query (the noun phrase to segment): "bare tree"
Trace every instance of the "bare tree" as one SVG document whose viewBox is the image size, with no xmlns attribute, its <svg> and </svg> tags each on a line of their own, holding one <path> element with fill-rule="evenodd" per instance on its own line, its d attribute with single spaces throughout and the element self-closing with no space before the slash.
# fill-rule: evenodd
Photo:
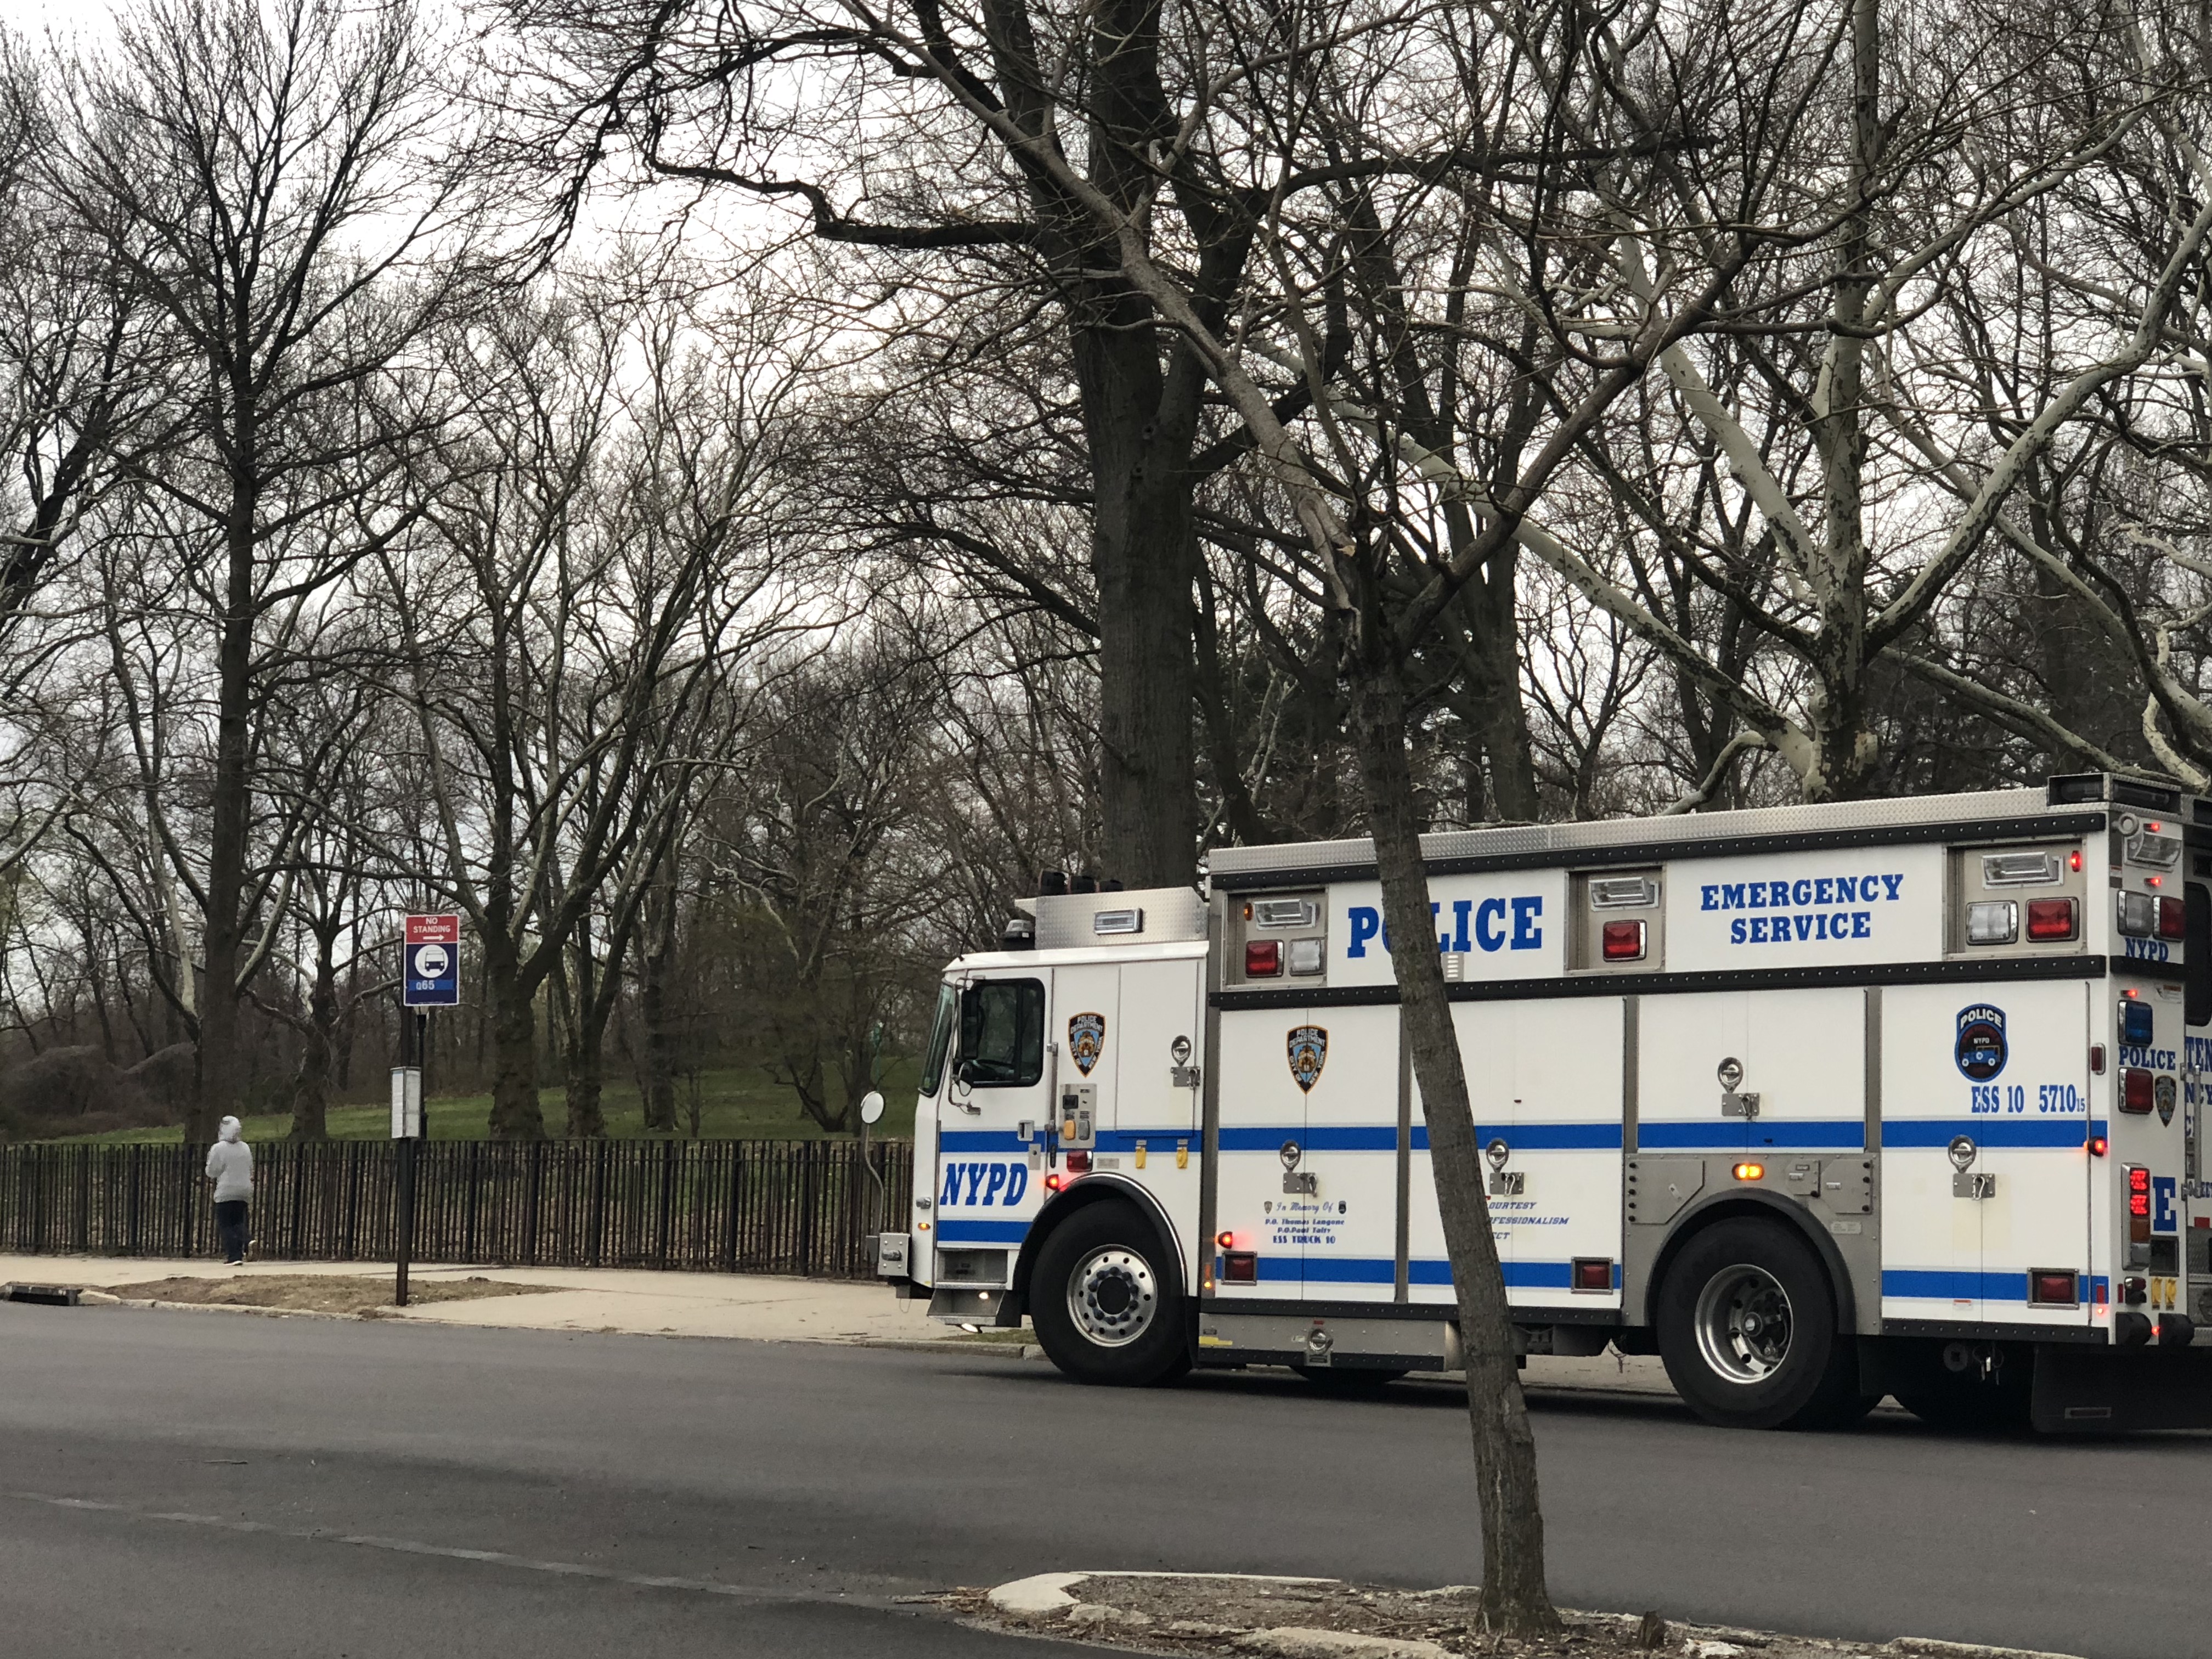
<svg viewBox="0 0 2212 1659">
<path fill-rule="evenodd" d="M 450 108 L 431 98 L 421 39 L 406 0 L 350 12 L 325 0 L 288 0 L 272 10 L 245 0 L 149 0 L 122 18 L 110 53 L 71 65 L 69 113 L 38 171 L 40 191 L 160 316 L 185 363 L 175 383 L 180 432 L 141 475 L 176 514 L 205 527 L 180 543 L 206 608 L 216 688 L 206 842 L 189 876 L 200 914 L 199 1092 L 191 1133 L 208 1139 L 240 1087 L 239 997 L 252 970 L 245 902 L 255 783 L 252 734 L 264 621 L 296 608 L 402 533 L 416 511 L 386 493 L 417 410 L 372 392 L 471 281 L 472 260 L 453 237 L 462 205 L 430 151 L 446 137 Z M 331 538 L 301 535 L 302 526 L 351 521 Z"/>
<path fill-rule="evenodd" d="M 418 864 L 469 916 L 482 951 L 495 1056 L 493 1133 L 531 1139 L 544 1133 L 536 1075 L 535 1000 L 606 892 L 617 896 L 604 961 L 620 963 L 659 851 L 691 799 L 681 774 L 706 762 L 697 717 L 734 661 L 785 628 L 775 458 L 795 384 L 791 351 L 805 348 L 764 306 L 714 337 L 707 317 L 674 303 L 638 312 L 582 283 L 577 292 L 488 323 L 454 341 L 453 374 L 468 388 L 471 424 L 445 451 L 439 503 L 409 557 L 386 561 L 436 823 Z M 643 382 L 628 395 L 620 378 L 641 357 Z"/>
</svg>

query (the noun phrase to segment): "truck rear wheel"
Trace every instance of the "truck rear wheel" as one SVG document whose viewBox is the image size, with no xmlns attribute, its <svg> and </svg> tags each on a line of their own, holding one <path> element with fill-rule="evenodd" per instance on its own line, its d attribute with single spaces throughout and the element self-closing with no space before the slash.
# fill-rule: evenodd
<svg viewBox="0 0 2212 1659">
<path fill-rule="evenodd" d="M 1691 1238 L 1674 1261 L 1660 1289 L 1656 1320 L 1659 1345 L 1669 1378 L 1685 1401 L 1705 1419 L 1718 1425 L 1743 1428 L 1822 1428 L 1856 1420 L 1871 1403 L 1859 1392 L 1856 1350 L 1837 1330 L 1837 1304 L 1824 1267 L 1809 1246 L 1779 1223 L 1746 1218 L 1724 1220 Z"/>
<path fill-rule="evenodd" d="M 1145 1386 L 1173 1380 L 1190 1365 L 1179 1266 L 1171 1257 L 1163 1261 L 1154 1230 L 1133 1206 L 1116 1200 L 1090 1204 L 1060 1223 L 1042 1245 L 1031 1276 L 1028 1301 L 1030 1319 L 1047 1356 L 1062 1372 L 1083 1382 L 1120 1386 Z"/>
</svg>

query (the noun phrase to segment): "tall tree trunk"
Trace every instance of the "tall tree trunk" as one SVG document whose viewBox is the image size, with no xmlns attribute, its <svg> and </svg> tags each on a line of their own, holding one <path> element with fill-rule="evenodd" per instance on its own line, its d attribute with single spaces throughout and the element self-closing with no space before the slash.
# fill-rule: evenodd
<svg viewBox="0 0 2212 1659">
<path fill-rule="evenodd" d="M 224 617 L 217 652 L 218 707 L 216 764 L 213 775 L 198 1030 L 197 1087 L 185 1139 L 192 1145 L 213 1142 L 221 1117 L 236 1109 L 242 1092 L 239 982 L 243 948 L 242 903 L 249 830 L 249 724 L 254 599 L 252 496 L 250 482 L 234 482 L 234 504 L 226 532 L 228 565 Z"/>
<path fill-rule="evenodd" d="M 487 1010 L 493 1048 L 493 1083 L 489 1127 L 494 1138 L 532 1140 L 546 1135 L 537 1085 L 537 1028 L 532 988 L 525 983 L 511 947 L 503 939 L 485 939 Z"/>
<path fill-rule="evenodd" d="M 1521 685 L 1514 549 L 1510 544 L 1493 557 L 1489 574 L 1464 590 L 1462 603 L 1477 621 L 1472 635 L 1472 653 L 1478 668 L 1473 687 L 1482 750 L 1487 763 L 1490 799 L 1498 819 L 1533 823 L 1540 816 L 1534 760 Z"/>
<path fill-rule="evenodd" d="M 1414 807 L 1403 686 L 1395 664 L 1364 662 L 1353 668 L 1352 709 L 1381 884 L 1403 1020 L 1429 1133 L 1432 1172 L 1457 1302 L 1478 1486 L 1483 1560 L 1481 1607 L 1487 1627 L 1519 1635 L 1557 1629 L 1560 1621 L 1548 1595 L 1534 1441 L 1519 1380 L 1516 1340 L 1488 1212 L 1462 1058 L 1448 1002 Z"/>
<path fill-rule="evenodd" d="M 1832 325 L 1812 431 L 1821 464 L 1826 523 L 1808 577 L 1820 617 L 1808 714 L 1818 750 L 1817 765 L 1803 781 L 1808 799 L 1857 799 L 1875 785 L 1877 751 L 1866 682 L 1866 577 L 1869 561 L 1866 538 L 1864 477 L 1868 451 L 1863 411 L 1867 307 L 1875 280 L 1870 204 L 1860 207 L 1848 220 L 1832 306 Z M 1853 181 L 1864 202 L 1871 195 L 1879 143 L 1880 14 L 1878 0 L 1853 0 L 1854 105 Z"/>
<path fill-rule="evenodd" d="M 603 1046 L 604 1021 L 588 912 L 576 920 L 574 940 L 575 977 L 573 986 L 562 986 L 562 1006 L 565 1027 L 564 1064 L 567 1103 L 565 1133 L 573 1138 L 602 1138 L 606 1133 L 602 1103 L 604 1085 Z"/>
<path fill-rule="evenodd" d="M 565 1060 L 567 1103 L 566 1133 L 574 1138 L 604 1138 L 606 1129 L 603 1107 L 604 1078 L 602 1029 L 594 1019 L 579 1018 L 569 1029 Z"/>
<path fill-rule="evenodd" d="M 1193 728 L 1196 692 L 1193 651 L 1191 594 L 1196 555 L 1184 422 L 1160 421 L 1164 384 L 1147 309 L 1133 301 L 1116 312 L 1114 321 L 1138 325 L 1125 332 L 1077 329 L 1073 350 L 1094 479 L 1092 556 L 1100 630 L 1099 735 L 1103 873 L 1137 887 L 1184 885 L 1193 879 L 1199 832 Z"/>
<path fill-rule="evenodd" d="M 648 898 L 646 921 L 640 937 L 640 1008 L 646 1031 L 647 1077 L 642 1102 L 644 1126 L 648 1132 L 672 1133 L 676 1122 L 675 1085 L 678 1042 L 669 1008 L 669 976 L 674 954 L 677 905 L 672 852 L 665 856 L 664 876 L 657 878 Z"/>
<path fill-rule="evenodd" d="M 290 1138 L 296 1140 L 321 1140 L 327 1137 L 326 1113 L 336 1052 L 336 1035 L 339 1022 L 339 1005 L 333 959 L 335 939 L 318 933 L 314 977 L 310 994 L 307 1019 L 301 1030 L 301 1054 L 295 1079 Z"/>
</svg>

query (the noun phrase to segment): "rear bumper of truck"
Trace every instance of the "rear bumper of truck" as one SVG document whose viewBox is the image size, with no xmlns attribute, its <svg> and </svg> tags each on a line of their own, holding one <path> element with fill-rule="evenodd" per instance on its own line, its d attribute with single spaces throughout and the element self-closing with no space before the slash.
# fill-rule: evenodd
<svg viewBox="0 0 2212 1659">
<path fill-rule="evenodd" d="M 2039 1346 L 2035 1351 L 2031 1416 L 2034 1428 L 2046 1433 L 2110 1433 L 2149 1430 L 2212 1428 L 2212 1346 L 2117 1348 L 2115 1346 Z"/>
</svg>

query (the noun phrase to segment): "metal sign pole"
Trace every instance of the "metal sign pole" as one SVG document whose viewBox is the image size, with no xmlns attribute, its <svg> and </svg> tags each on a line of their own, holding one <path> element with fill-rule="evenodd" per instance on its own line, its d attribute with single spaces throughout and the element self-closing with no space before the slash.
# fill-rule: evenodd
<svg viewBox="0 0 2212 1659">
<path fill-rule="evenodd" d="M 410 1246 L 412 1231 L 413 1189 L 413 1139 L 410 1122 L 419 1087 L 420 1071 L 410 1063 L 417 1018 L 404 1011 L 400 1031 L 401 1065 L 393 1077 L 393 1136 L 398 1140 L 395 1229 L 395 1305 L 405 1308 L 409 1301 Z"/>
<path fill-rule="evenodd" d="M 417 1142 L 426 1136 L 425 1081 L 429 1047 L 428 1008 L 458 1005 L 460 947 L 459 917 L 451 914 L 407 915 L 402 933 L 402 1065 L 393 1073 L 392 1134 L 398 1142 L 395 1304 L 404 1308 L 409 1302 L 408 1277 L 413 1240 Z"/>
</svg>

